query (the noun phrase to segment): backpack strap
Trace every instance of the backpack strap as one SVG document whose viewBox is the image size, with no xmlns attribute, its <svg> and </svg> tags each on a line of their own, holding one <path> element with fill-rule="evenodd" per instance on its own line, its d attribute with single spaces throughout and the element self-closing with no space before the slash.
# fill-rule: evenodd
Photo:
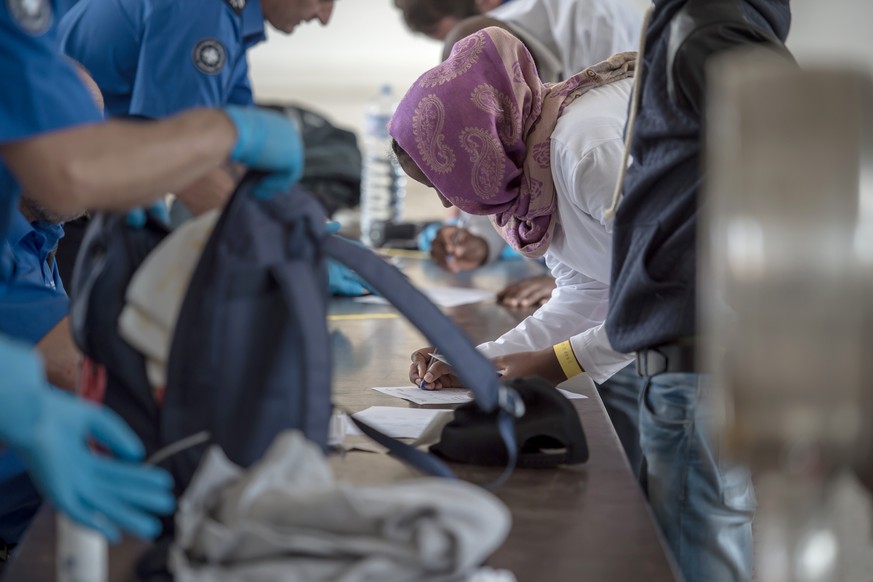
<svg viewBox="0 0 873 582">
<path fill-rule="evenodd" d="M 430 475 L 452 479 L 456 478 L 449 466 L 434 455 L 420 450 L 383 433 L 374 427 L 356 418 L 352 414 L 348 414 L 348 418 L 360 429 L 362 433 L 374 441 L 388 449 L 389 454 L 414 467 Z"/>
<path fill-rule="evenodd" d="M 414 467 L 430 475 L 452 479 L 456 477 L 448 465 L 434 455 L 420 450 L 382 432 L 376 428 L 356 418 L 352 414 L 348 414 L 349 419 L 360 429 L 363 434 L 387 449 L 389 454 Z M 497 419 L 498 431 L 507 449 L 507 464 L 500 476 L 492 482 L 483 486 L 488 489 L 497 488 L 507 480 L 516 466 L 518 453 L 515 436 L 514 423 L 516 417 L 504 410 L 500 410 Z M 513 391 L 522 406 L 521 398 Z"/>
<path fill-rule="evenodd" d="M 486 412 L 492 412 L 500 406 L 500 392 L 513 390 L 502 385 L 491 362 L 476 349 L 464 333 L 398 270 L 369 250 L 337 236 L 327 236 L 322 246 L 327 255 L 352 269 L 410 320 L 452 365 L 456 373 L 473 393 L 480 408 Z"/>
<path fill-rule="evenodd" d="M 322 247 L 327 255 L 352 269 L 400 311 L 451 362 L 455 372 L 473 393 L 477 405 L 485 412 L 498 411 L 498 429 L 508 451 L 508 462 L 504 473 L 492 486 L 500 485 L 511 474 L 517 459 L 517 448 L 513 420 L 524 415 L 524 404 L 516 391 L 501 383 L 491 362 L 477 350 L 463 332 L 398 270 L 367 249 L 337 236 L 331 235 L 326 237 Z M 431 474 L 440 474 L 425 466 L 438 459 L 396 440 L 353 418 L 363 432 L 387 448 L 396 456 Z"/>
</svg>

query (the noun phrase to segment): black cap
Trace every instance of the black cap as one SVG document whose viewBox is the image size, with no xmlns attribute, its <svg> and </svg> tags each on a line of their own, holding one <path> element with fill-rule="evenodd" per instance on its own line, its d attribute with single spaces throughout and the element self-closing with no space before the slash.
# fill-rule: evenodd
<svg viewBox="0 0 873 582">
<path fill-rule="evenodd" d="M 588 458 L 588 448 L 578 413 L 572 403 L 551 384 L 539 377 L 511 379 L 507 384 L 521 396 L 526 410 L 525 414 L 515 421 L 516 442 L 519 449 L 517 466 L 531 468 L 539 467 L 548 468 L 563 464 L 573 464 L 584 463 Z M 480 410 L 475 402 L 469 402 L 457 408 L 453 420 L 444 427 L 440 442 L 431 446 L 430 451 L 448 460 L 461 463 L 483 465 L 506 465 L 508 461 L 506 447 L 498 431 L 497 412 L 486 413 Z"/>
</svg>

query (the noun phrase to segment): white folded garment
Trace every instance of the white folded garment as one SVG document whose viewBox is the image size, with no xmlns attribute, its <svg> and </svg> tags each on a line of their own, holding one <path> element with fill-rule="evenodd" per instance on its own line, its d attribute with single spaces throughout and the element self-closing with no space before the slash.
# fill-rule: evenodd
<svg viewBox="0 0 873 582">
<path fill-rule="evenodd" d="M 216 446 L 210 449 L 178 507 L 176 539 L 170 553 L 170 568 L 177 582 L 283 581 L 288 580 L 372 581 L 387 582 L 467 580 L 508 535 L 511 519 L 507 507 L 492 494 L 466 482 L 425 478 L 377 487 L 358 487 L 335 482 L 319 449 L 294 430 L 278 436 L 264 458 L 246 472 L 230 462 Z"/>
<path fill-rule="evenodd" d="M 153 388 L 164 388 L 166 383 L 166 366 L 176 322 L 194 270 L 220 215 L 220 210 L 211 210 L 183 224 L 163 240 L 143 262 L 133 276 L 126 292 L 126 304 L 119 318 L 119 332 L 122 338 L 146 357 L 149 381 Z"/>
</svg>

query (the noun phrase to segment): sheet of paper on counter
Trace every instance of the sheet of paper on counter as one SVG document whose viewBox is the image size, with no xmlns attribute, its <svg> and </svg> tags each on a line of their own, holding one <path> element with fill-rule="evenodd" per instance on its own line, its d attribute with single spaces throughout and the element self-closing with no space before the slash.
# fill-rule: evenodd
<svg viewBox="0 0 873 582">
<path fill-rule="evenodd" d="M 372 389 L 390 396 L 401 398 L 420 405 L 441 404 L 461 404 L 472 400 L 469 391 L 465 389 L 455 388 L 451 388 L 439 390 L 423 390 L 415 386 L 404 386 L 400 387 L 373 387 Z"/>
<path fill-rule="evenodd" d="M 441 409 L 397 407 L 374 406 L 352 415 L 356 418 L 376 428 L 387 435 L 397 438 L 407 438 L 418 439 L 429 425 L 442 415 L 452 415 L 454 411 Z M 357 436 L 363 434 L 349 419 L 346 431 L 346 436 Z"/>
<path fill-rule="evenodd" d="M 471 393 L 467 389 L 453 388 L 432 391 L 420 389 L 414 386 L 403 386 L 401 387 L 373 387 L 372 389 L 387 395 L 404 399 L 419 405 L 445 404 L 461 404 L 473 400 Z M 583 399 L 588 397 L 585 395 L 558 388 L 561 393 L 569 399 Z"/>
</svg>

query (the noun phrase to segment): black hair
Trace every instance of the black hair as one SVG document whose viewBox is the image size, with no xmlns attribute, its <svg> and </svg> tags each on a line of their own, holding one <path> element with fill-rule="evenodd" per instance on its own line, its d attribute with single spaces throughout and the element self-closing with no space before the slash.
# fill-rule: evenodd
<svg viewBox="0 0 873 582">
<path fill-rule="evenodd" d="M 395 6 L 401 10 L 405 23 L 411 31 L 427 34 L 432 33 L 440 21 L 446 17 L 453 17 L 461 20 L 480 13 L 474 0 L 394 0 Z"/>
</svg>

